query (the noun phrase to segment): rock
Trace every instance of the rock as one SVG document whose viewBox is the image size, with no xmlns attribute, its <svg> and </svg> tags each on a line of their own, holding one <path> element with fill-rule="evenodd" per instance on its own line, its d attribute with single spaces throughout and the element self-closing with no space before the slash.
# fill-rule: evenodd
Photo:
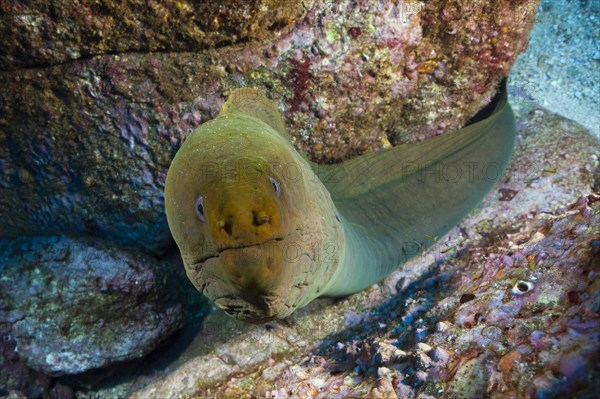
<svg viewBox="0 0 600 399">
<path fill-rule="evenodd" d="M 435 330 L 438 334 L 439 333 L 446 331 L 449 327 L 449 323 L 447 322 L 441 321 L 436 323 Z"/>
<path fill-rule="evenodd" d="M 432 359 L 427 355 L 423 353 L 417 353 L 416 358 L 416 362 L 418 367 L 423 369 L 427 369 L 431 367 L 432 363 Z"/>
<path fill-rule="evenodd" d="M 263 6 L 281 2 L 273 0 L 248 0 L 232 9 L 216 5 L 193 6 L 184 1 L 144 7 L 128 2 L 119 6 L 107 1 L 75 6 L 56 0 L 53 7 L 42 1 L 8 4 L 0 22 L 4 49 L 0 64 L 0 132 L 0 238 L 43 233 L 89 234 L 121 244 L 161 253 L 172 245 L 164 214 L 163 183 L 172 157 L 191 129 L 215 116 L 228 93 L 235 87 L 252 86 L 263 89 L 279 103 L 296 146 L 316 161 L 336 161 L 388 145 L 423 140 L 460 127 L 492 96 L 498 81 L 507 74 L 518 53 L 525 49 L 538 1 L 438 0 L 424 3 L 412 1 L 315 1 L 286 2 L 281 11 Z"/>
<path fill-rule="evenodd" d="M 277 325 L 269 346 L 255 339 L 254 328 L 241 324 L 234 339 L 207 342 L 212 353 L 197 356 L 184 365 L 140 389 L 133 388 L 133 398 L 170 397 L 181 395 L 200 396 L 215 392 L 240 396 L 256 394 L 248 381 L 255 381 L 255 370 L 267 366 L 280 374 L 269 378 L 270 393 L 282 391 L 292 397 L 363 397 L 367 394 L 379 395 L 378 375 L 386 378 L 396 375 L 391 381 L 396 396 L 409 398 L 484 397 L 492 392 L 505 397 L 551 396 L 553 392 L 574 397 L 592 397 L 599 389 L 600 376 L 596 367 L 600 350 L 599 282 L 600 196 L 591 194 L 600 144 L 588 138 L 580 127 L 545 111 L 543 119 L 537 112 L 521 120 L 516 152 L 511 169 L 534 158 L 547 163 L 559 162 L 566 170 L 537 177 L 550 182 L 537 185 L 516 179 L 505 181 L 498 187 L 521 190 L 511 201 L 500 201 L 498 191 L 491 192 L 481 207 L 466 218 L 445 242 L 446 246 L 429 251 L 391 275 L 387 281 L 339 301 L 318 300 Z M 535 282 L 533 289 L 525 295 L 515 296 L 510 291 L 519 280 Z M 214 353 L 229 353 L 237 359 L 246 359 L 243 364 L 229 365 L 217 361 Z M 363 316 L 359 325 L 347 325 L 346 316 L 350 310 Z M 311 390 L 308 381 L 322 381 L 329 390 Z M 550 198 L 550 211 L 530 198 Z M 431 361 L 423 361 L 423 344 L 430 346 Z M 313 338 L 289 342 L 286 336 L 303 335 Z M 429 332 L 422 343 L 417 340 L 418 332 L 424 328 Z M 484 214 L 492 218 L 490 223 L 480 224 Z M 561 160 L 573 153 L 580 154 L 567 162 Z M 404 352 L 403 356 L 392 355 L 394 347 Z M 527 145 L 532 138 L 545 145 Z M 226 317 L 220 311 L 208 318 Z M 392 291 L 398 281 L 402 281 L 397 292 Z M 467 293 L 469 300 L 460 300 Z"/>
<path fill-rule="evenodd" d="M 58 236 L 45 238 L 31 238 L 0 242 L 0 266 L 3 278 L 0 282 L 0 294 L 2 305 L 0 321 L 9 327 L 15 342 L 18 357 L 30 367 L 49 375 L 74 374 L 107 366 L 113 363 L 141 357 L 149 352 L 182 325 L 183 307 L 176 301 L 168 275 L 152 258 L 113 247 L 102 242 Z"/>
<path fill-rule="evenodd" d="M 450 358 L 450 353 L 449 355 L 448 351 L 443 348 L 439 347 L 437 347 L 432 351 L 431 356 L 432 360 L 443 364 L 447 363 Z"/>
<path fill-rule="evenodd" d="M 0 20 L 0 33 L 4 40 L 0 45 L 0 70 L 9 70 L 14 68 L 53 65 L 105 53 L 136 52 L 169 52 L 196 51 L 269 38 L 290 30 L 295 20 L 301 20 L 315 1 L 306 0 L 290 3 L 277 0 L 251 0 L 237 3 L 235 7 L 225 7 L 217 3 L 200 3 L 167 1 L 142 4 L 135 2 L 125 2 L 119 3 L 103 0 L 97 2 L 80 4 L 58 0 L 47 2 L 38 0 L 25 3 L 19 2 L 8 2 L 3 7 L 3 14 Z"/>
<path fill-rule="evenodd" d="M 424 370 L 417 370 L 412 376 L 412 382 L 411 384 L 415 390 L 419 388 L 427 381 L 428 375 Z"/>
<path fill-rule="evenodd" d="M 485 398 L 488 391 L 488 381 L 492 372 L 494 362 L 489 359 L 493 356 L 488 352 L 482 354 L 480 353 L 460 364 L 453 377 L 447 385 L 444 396 L 452 399 L 473 398 Z"/>
<path fill-rule="evenodd" d="M 432 349 L 433 348 L 429 345 L 421 342 L 417 344 L 417 349 L 425 353 L 429 353 Z"/>
<path fill-rule="evenodd" d="M 382 378 L 377 381 L 376 386 L 372 388 L 368 395 L 364 398 L 371 399 L 399 399 L 395 392 L 390 379 Z"/>
</svg>

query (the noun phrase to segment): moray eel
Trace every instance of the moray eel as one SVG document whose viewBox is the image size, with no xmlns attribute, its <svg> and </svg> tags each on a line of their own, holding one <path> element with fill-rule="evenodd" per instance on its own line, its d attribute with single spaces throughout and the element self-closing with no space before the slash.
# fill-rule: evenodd
<svg viewBox="0 0 600 399">
<path fill-rule="evenodd" d="M 286 133 L 283 120 L 274 103 L 257 90 L 248 88 L 233 90 L 216 118 L 201 125 L 188 136 L 172 161 L 165 184 L 165 202 L 168 224 L 181 253 L 188 276 L 196 288 L 232 317 L 256 323 L 283 318 L 320 296 L 344 296 L 361 290 L 375 283 L 442 237 L 476 206 L 501 176 L 511 156 L 515 138 L 515 122 L 503 85 L 484 113 L 480 113 L 475 122 L 461 129 L 421 142 L 375 151 L 335 165 L 315 165 L 297 152 Z"/>
</svg>

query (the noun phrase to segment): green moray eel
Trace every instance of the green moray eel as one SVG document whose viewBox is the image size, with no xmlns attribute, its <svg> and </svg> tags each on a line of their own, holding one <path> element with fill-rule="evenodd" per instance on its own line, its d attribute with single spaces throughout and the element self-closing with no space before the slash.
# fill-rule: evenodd
<svg viewBox="0 0 600 399">
<path fill-rule="evenodd" d="M 165 189 L 166 214 L 171 231 L 181 253 L 188 276 L 196 288 L 232 317 L 256 323 L 283 318 L 320 296 L 344 296 L 361 290 L 375 283 L 442 237 L 479 203 L 503 173 L 512 153 L 515 134 L 514 116 L 508 103 L 504 83 L 485 114 L 466 127 L 425 141 L 371 152 L 336 165 L 318 165 L 310 162 L 296 151 L 286 133 L 283 120 L 274 103 L 257 90 L 248 88 L 233 91 L 216 118 L 203 124 L 190 134 L 176 154 L 168 172 Z"/>
</svg>

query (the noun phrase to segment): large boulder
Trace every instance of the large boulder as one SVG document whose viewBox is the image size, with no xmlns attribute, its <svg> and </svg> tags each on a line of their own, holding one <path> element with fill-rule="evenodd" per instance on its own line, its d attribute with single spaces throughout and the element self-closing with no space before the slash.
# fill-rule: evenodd
<svg viewBox="0 0 600 399">
<path fill-rule="evenodd" d="M 184 312 L 176 294 L 177 286 L 162 264 L 151 257 L 122 250 L 102 242 L 58 236 L 54 237 L 0 241 L 0 301 L 0 321 L 10 338 L 16 345 L 17 358 L 31 368 L 49 375 L 75 374 L 107 366 L 116 362 L 138 358 L 151 351 L 182 325 Z"/>
<path fill-rule="evenodd" d="M 233 9 L 214 2 L 197 8 L 185 2 L 151 3 L 126 2 L 121 5 L 103 1 L 85 5 L 70 5 L 57 2 L 6 2 L 0 22 L 3 51 L 0 60 L 0 182 L 0 237 L 52 232 L 86 233 L 160 253 L 172 244 L 163 210 L 162 189 L 170 161 L 187 134 L 196 126 L 215 116 L 230 89 L 242 86 L 260 87 L 276 100 L 285 117 L 296 147 L 317 161 L 336 161 L 388 145 L 426 139 L 460 127 L 488 101 L 500 79 L 506 76 L 517 55 L 526 47 L 528 32 L 534 21 L 538 0 L 366 1 L 312 1 L 286 2 L 282 9 L 269 8 L 282 2 L 271 0 L 241 1 Z"/>
<path fill-rule="evenodd" d="M 252 0 L 236 1 L 233 6 L 217 2 L 165 1 L 140 2 L 132 0 L 117 2 L 103 0 L 92 2 L 78 2 L 59 0 L 35 0 L 26 2 L 8 1 L 3 3 L 0 18 L 0 34 L 4 39 L 0 44 L 0 70 L 11 70 L 16 68 L 53 65 L 105 53 L 130 52 L 166 52 L 197 51 L 212 47 L 220 47 L 268 38 L 290 29 L 294 21 L 303 18 L 309 8 L 313 6 L 315 0 L 304 0 L 292 2 L 277 0 Z"/>
</svg>

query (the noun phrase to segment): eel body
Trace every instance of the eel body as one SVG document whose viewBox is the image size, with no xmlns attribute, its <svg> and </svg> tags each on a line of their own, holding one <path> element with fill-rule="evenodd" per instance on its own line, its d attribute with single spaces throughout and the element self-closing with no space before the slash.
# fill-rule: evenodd
<svg viewBox="0 0 600 399">
<path fill-rule="evenodd" d="M 344 296 L 361 290 L 375 283 L 442 237 L 476 206 L 501 176 L 512 154 L 515 134 L 514 117 L 503 85 L 483 117 L 466 127 L 429 140 L 368 153 L 337 165 L 315 165 L 296 151 L 286 133 L 282 118 L 274 103 L 257 90 L 248 88 L 233 91 L 216 118 L 201 125 L 187 137 L 170 166 L 165 187 L 165 203 L 169 226 L 181 253 L 188 276 L 196 288 L 232 317 L 256 323 L 285 317 L 319 296 Z"/>
</svg>

